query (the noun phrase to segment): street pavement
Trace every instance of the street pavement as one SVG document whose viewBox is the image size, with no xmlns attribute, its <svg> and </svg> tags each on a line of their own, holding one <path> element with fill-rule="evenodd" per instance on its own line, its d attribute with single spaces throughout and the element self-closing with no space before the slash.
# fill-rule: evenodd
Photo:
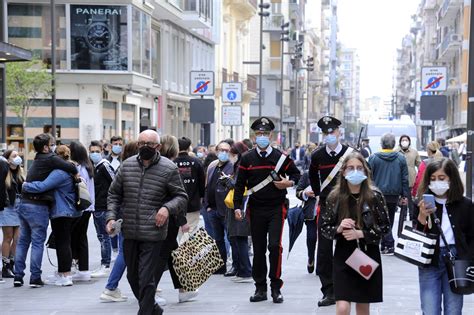
<svg viewBox="0 0 474 315">
<path fill-rule="evenodd" d="M 282 290 L 285 300 L 284 304 L 273 304 L 271 300 L 257 303 L 249 303 L 249 296 L 255 291 L 252 283 L 235 283 L 221 275 L 213 275 L 199 290 L 199 297 L 194 302 L 178 303 L 178 292 L 174 289 L 168 272 L 165 273 L 159 286 L 163 291 L 162 296 L 169 302 L 164 308 L 166 314 L 312 314 L 335 314 L 335 307 L 317 308 L 317 301 L 321 296 L 319 279 L 314 274 L 308 274 L 306 270 L 306 260 L 305 227 L 289 257 L 287 259 L 288 237 L 288 230 L 286 226 L 283 241 L 284 248 L 282 277 L 285 283 Z M 70 287 L 47 286 L 37 289 L 30 289 L 27 285 L 21 288 L 13 288 L 12 279 L 6 279 L 6 283 L 0 285 L 0 315 L 13 314 L 136 314 L 138 306 L 124 275 L 119 287 L 130 300 L 122 303 L 101 303 L 99 297 L 104 288 L 106 281 L 105 277 L 85 283 L 77 283 Z M 392 256 L 383 256 L 384 302 L 370 305 L 372 314 L 420 314 L 417 268 Z M 89 226 L 90 264 L 92 270 L 100 266 L 100 249 L 92 221 Z M 465 296 L 463 314 L 474 314 L 474 295 Z M 53 273 L 55 268 L 50 265 L 46 253 L 43 260 L 43 271 L 44 277 Z M 290 199 L 292 207 L 298 202 L 290 190 Z M 55 252 L 50 250 L 51 260 L 56 263 Z M 30 274 L 26 275 L 24 283 L 28 284 Z"/>
</svg>

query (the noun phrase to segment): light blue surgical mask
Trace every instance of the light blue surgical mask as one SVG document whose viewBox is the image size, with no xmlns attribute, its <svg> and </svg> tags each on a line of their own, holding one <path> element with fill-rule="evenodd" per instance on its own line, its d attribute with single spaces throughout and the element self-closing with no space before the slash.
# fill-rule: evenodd
<svg viewBox="0 0 474 315">
<path fill-rule="evenodd" d="M 101 153 L 93 152 L 94 153 L 90 153 L 90 158 L 94 164 L 97 164 L 100 160 L 101 162 L 102 157 Z"/>
<path fill-rule="evenodd" d="M 219 161 L 223 162 L 227 162 L 229 159 L 229 154 L 226 152 L 220 152 L 219 151 L 218 156 Z"/>
<path fill-rule="evenodd" d="M 113 145 L 112 150 L 113 153 L 117 155 L 121 154 L 122 150 L 122 146 L 120 145 Z"/>
<path fill-rule="evenodd" d="M 22 158 L 20 156 L 16 156 L 12 161 L 11 163 L 13 164 L 11 165 L 18 166 L 22 164 Z"/>
<path fill-rule="evenodd" d="M 268 136 L 261 135 L 263 136 L 257 136 L 256 139 L 257 146 L 262 149 L 264 149 L 268 147 L 270 143 L 270 140 Z"/>
<path fill-rule="evenodd" d="M 345 175 L 345 179 L 350 183 L 353 185 L 358 185 L 362 183 L 363 181 L 367 179 L 367 177 L 364 173 L 363 171 L 355 170 L 354 170 Z"/>
<path fill-rule="evenodd" d="M 204 154 L 201 152 L 197 152 L 197 157 L 201 159 L 202 158 L 204 157 Z"/>
<path fill-rule="evenodd" d="M 337 136 L 333 135 L 334 134 L 330 134 L 325 137 L 325 142 L 330 145 L 332 145 L 337 144 Z"/>
</svg>

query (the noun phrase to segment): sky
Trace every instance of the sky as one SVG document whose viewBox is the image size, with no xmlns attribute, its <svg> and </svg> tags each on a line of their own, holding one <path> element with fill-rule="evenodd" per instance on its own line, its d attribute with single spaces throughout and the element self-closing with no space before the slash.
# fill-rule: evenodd
<svg viewBox="0 0 474 315">
<path fill-rule="evenodd" d="M 357 49 L 359 54 L 361 70 L 361 102 L 372 96 L 378 96 L 385 100 L 390 100 L 392 92 L 392 73 L 395 65 L 396 49 L 400 48 L 402 39 L 409 31 L 411 23 L 411 15 L 415 14 L 420 1 L 415 0 L 338 0 L 338 18 L 339 28 L 338 39 L 344 47 Z M 306 16 L 311 16 L 310 10 L 314 10 L 316 0 L 308 0 Z"/>
</svg>

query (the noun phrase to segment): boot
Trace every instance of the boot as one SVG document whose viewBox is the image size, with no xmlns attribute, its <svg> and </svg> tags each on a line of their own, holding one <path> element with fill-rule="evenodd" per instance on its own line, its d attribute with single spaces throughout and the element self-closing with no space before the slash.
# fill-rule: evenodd
<svg viewBox="0 0 474 315">
<path fill-rule="evenodd" d="M 14 270 L 14 258 L 10 258 L 10 263 L 9 270 L 13 276 L 15 275 Z"/>
<path fill-rule="evenodd" d="M 10 260 L 8 259 L 3 258 L 2 261 L 3 266 L 2 269 L 2 277 L 5 278 L 14 278 L 14 276 L 13 272 L 9 269 L 10 267 Z"/>
</svg>

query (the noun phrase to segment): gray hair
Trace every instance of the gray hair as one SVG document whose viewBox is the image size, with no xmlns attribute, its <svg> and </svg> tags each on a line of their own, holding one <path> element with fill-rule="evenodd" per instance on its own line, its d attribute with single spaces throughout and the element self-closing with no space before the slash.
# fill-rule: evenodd
<svg viewBox="0 0 474 315">
<path fill-rule="evenodd" d="M 381 141 L 381 145 L 382 149 L 393 149 L 395 146 L 396 142 L 394 134 L 390 133 L 386 133 L 382 136 Z"/>
</svg>

